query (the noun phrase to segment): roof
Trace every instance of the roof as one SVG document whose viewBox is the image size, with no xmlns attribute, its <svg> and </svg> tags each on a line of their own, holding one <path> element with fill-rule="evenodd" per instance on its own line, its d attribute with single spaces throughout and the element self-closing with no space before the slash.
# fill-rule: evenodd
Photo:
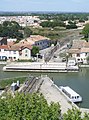
<svg viewBox="0 0 89 120">
<path fill-rule="evenodd" d="M 0 45 L 0 49 L 3 49 L 8 50 L 9 49 L 8 45 Z"/>
<path fill-rule="evenodd" d="M 39 40 L 49 39 L 49 38 L 39 35 L 31 35 L 30 38 L 32 41 L 41 41 Z"/>
<path fill-rule="evenodd" d="M 26 43 L 18 43 L 13 45 L 8 49 L 11 50 L 21 50 L 25 48 L 32 49 L 32 47 L 28 42 Z"/>
<path fill-rule="evenodd" d="M 81 49 L 69 49 L 68 53 L 75 54 L 82 52 L 81 51 Z"/>
<path fill-rule="evenodd" d="M 72 49 L 76 49 L 81 48 L 85 45 L 86 41 L 84 40 L 73 40 L 73 42 Z"/>
<path fill-rule="evenodd" d="M 84 48 L 89 48 L 89 42 L 85 42 L 83 45 Z"/>
<path fill-rule="evenodd" d="M 87 42 L 84 40 L 73 40 L 73 43 L 72 48 L 68 50 L 68 53 L 76 54 L 79 53 L 88 53 L 89 51 L 89 42 Z"/>
<path fill-rule="evenodd" d="M 89 52 L 89 48 L 81 48 L 81 53 L 88 53 Z"/>
<path fill-rule="evenodd" d="M 37 41 L 45 40 L 45 39 L 49 40 L 49 38 L 39 35 L 29 35 L 31 36 L 27 38 L 20 41 L 20 43 L 23 42 L 29 42 L 30 45 L 31 43 L 31 45 L 35 43 Z"/>
<path fill-rule="evenodd" d="M 79 96 L 79 94 L 77 93 L 68 86 L 64 87 L 61 87 L 68 92 L 71 96 Z"/>
</svg>

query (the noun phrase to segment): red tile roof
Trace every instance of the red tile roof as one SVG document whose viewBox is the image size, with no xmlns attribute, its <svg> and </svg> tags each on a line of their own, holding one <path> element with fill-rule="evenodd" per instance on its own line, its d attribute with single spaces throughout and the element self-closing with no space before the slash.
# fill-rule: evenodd
<svg viewBox="0 0 89 120">
<path fill-rule="evenodd" d="M 0 45 L 0 49 L 3 49 L 8 50 L 9 49 L 8 45 Z"/>
</svg>

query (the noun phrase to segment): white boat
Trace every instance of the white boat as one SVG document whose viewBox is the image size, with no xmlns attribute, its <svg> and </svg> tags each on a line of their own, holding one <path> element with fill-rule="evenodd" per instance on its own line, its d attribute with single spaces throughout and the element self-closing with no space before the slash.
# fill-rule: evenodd
<svg viewBox="0 0 89 120">
<path fill-rule="evenodd" d="M 64 86 L 60 86 L 60 88 L 62 92 L 67 98 L 68 100 L 75 103 L 76 102 L 82 102 L 82 97 L 68 86 L 62 87 Z"/>
</svg>

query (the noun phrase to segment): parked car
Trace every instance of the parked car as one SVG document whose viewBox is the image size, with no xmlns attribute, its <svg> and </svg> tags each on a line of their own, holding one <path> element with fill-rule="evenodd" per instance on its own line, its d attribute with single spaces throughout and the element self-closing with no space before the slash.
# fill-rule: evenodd
<svg viewBox="0 0 89 120">
<path fill-rule="evenodd" d="M 62 59 L 62 62 L 65 62 L 66 60 L 66 58 L 64 56 Z"/>
</svg>

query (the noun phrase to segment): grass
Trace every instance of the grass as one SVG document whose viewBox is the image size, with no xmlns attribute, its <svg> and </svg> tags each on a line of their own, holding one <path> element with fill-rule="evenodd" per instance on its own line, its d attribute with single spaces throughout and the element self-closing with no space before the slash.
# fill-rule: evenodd
<svg viewBox="0 0 89 120">
<path fill-rule="evenodd" d="M 1 80 L 0 81 L 0 86 L 1 88 L 5 88 L 6 86 L 10 86 L 13 82 L 17 82 L 19 80 L 21 84 L 25 81 L 27 77 L 25 76 L 23 77 L 10 78 L 6 79 L 8 78 Z"/>
<path fill-rule="evenodd" d="M 50 28 L 30 28 L 33 32 L 33 34 L 37 34 L 48 37 L 49 38 L 52 40 L 55 40 L 65 36 L 66 34 L 66 33 L 62 32 L 66 30 L 62 28 L 56 28 L 58 27 L 52 29 Z"/>
</svg>

